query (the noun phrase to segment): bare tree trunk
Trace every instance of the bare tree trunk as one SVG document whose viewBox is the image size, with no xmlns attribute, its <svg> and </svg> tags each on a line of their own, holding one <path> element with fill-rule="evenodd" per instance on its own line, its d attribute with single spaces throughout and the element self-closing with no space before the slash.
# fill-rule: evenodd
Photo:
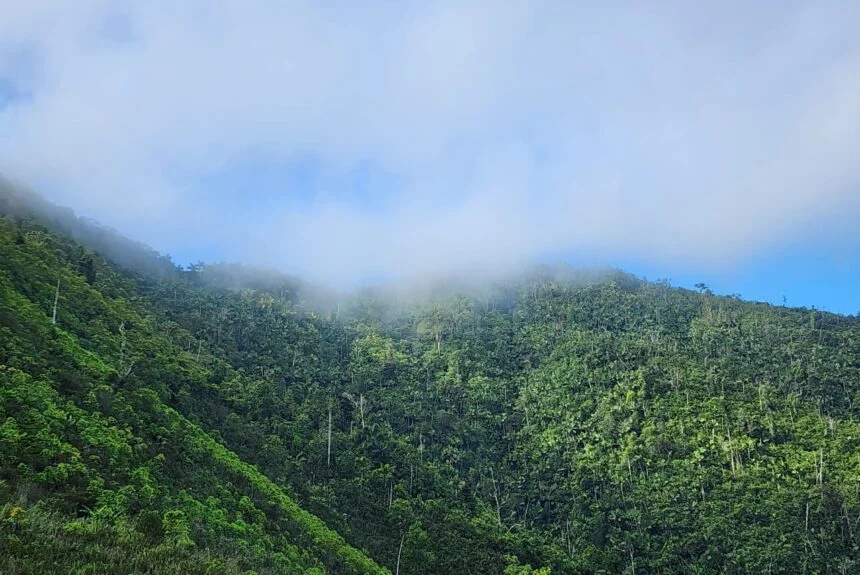
<svg viewBox="0 0 860 575">
<path fill-rule="evenodd" d="M 635 569 L 635 565 L 633 547 L 632 545 L 629 545 L 629 552 L 631 564 L 631 569 L 632 575 L 635 575 L 636 571 Z"/>
<path fill-rule="evenodd" d="M 523 522 L 524 528 L 528 529 L 528 516 L 530 504 L 530 499 L 528 499 L 526 503 L 526 504 L 523 516 Z"/>
<path fill-rule="evenodd" d="M 493 488 L 493 494 L 496 506 L 497 522 L 500 529 L 502 526 L 500 507 L 499 493 L 498 486 L 494 478 L 492 468 L 490 471 Z"/>
<path fill-rule="evenodd" d="M 56 325 L 56 319 L 58 299 L 59 296 L 60 280 L 58 279 L 56 288 L 54 304 L 53 305 L 52 321 L 52 325 Z"/>
<path fill-rule="evenodd" d="M 331 407 L 329 407 L 328 416 L 328 429 L 327 452 L 327 466 L 330 466 L 331 454 L 331 449 L 332 427 L 332 420 Z"/>
<path fill-rule="evenodd" d="M 819 485 L 823 485 L 823 476 L 824 468 L 823 453 L 823 449 L 819 451 L 819 463 L 817 473 L 817 481 Z"/>
<path fill-rule="evenodd" d="M 573 557 L 574 555 L 574 549 L 573 544 L 570 537 L 570 522 L 568 519 L 566 523 L 565 540 L 566 538 L 568 556 Z"/>
<path fill-rule="evenodd" d="M 401 538 L 401 541 L 399 547 L 397 558 L 396 568 L 396 572 L 395 575 L 399 575 L 400 571 L 399 572 L 400 567 L 401 557 L 403 547 L 406 533 L 404 533 Z"/>
<path fill-rule="evenodd" d="M 121 338 L 120 361 L 119 370 L 118 370 L 121 381 L 125 382 L 132 372 L 135 361 L 133 360 L 129 361 L 126 352 L 127 344 L 126 331 L 124 327 L 124 321 L 119 325 L 119 330 Z"/>
</svg>

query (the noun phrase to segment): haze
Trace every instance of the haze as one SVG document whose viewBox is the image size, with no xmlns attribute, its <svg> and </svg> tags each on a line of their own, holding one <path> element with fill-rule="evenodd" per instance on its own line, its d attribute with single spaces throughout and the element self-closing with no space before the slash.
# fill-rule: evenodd
<svg viewBox="0 0 860 575">
<path fill-rule="evenodd" d="M 715 269 L 735 266 L 817 230 L 857 239 L 851 223 L 860 215 L 860 5 L 856 2 L 585 3 L 559 2 L 183 2 L 2 2 L 0 25 L 0 170 L 163 251 L 183 251 L 274 266 L 319 280 L 349 282 L 371 276 L 400 276 L 476 267 L 497 268 L 553 254 L 584 251 L 651 262 L 704 262 Z"/>
</svg>

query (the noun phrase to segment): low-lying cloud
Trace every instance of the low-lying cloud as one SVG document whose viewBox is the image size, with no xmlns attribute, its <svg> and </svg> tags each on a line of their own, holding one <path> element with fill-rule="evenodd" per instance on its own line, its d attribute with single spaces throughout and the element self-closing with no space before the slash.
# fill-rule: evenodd
<svg viewBox="0 0 860 575">
<path fill-rule="evenodd" d="M 260 1 L 190 2 L 83 0 L 76 2 L 6 2 L 0 20 L 0 170 L 34 185 L 53 199 L 116 226 L 162 250 L 207 245 L 228 256 L 332 280 L 508 264 L 546 254 L 578 250 L 662 259 L 731 262 L 827 221 L 829 228 L 860 212 L 860 6 L 855 2 L 598 3 L 521 1 L 363 2 Z M 298 173 L 313 174 L 313 186 Z M 260 177 L 273 170 L 283 177 Z"/>
</svg>

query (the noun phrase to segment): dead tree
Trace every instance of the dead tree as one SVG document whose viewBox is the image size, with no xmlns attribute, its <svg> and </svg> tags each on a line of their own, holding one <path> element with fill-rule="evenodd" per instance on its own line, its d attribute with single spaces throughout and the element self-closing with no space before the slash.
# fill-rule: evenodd
<svg viewBox="0 0 860 575">
<path fill-rule="evenodd" d="M 55 298 L 53 306 L 52 319 L 52 325 L 56 325 L 56 320 L 58 300 L 59 295 L 60 281 L 58 277 L 58 279 L 55 294 Z"/>
</svg>

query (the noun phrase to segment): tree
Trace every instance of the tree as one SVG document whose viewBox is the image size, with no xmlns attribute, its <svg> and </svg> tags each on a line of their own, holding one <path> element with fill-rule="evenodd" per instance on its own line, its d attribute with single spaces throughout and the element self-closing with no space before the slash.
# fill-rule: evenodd
<svg viewBox="0 0 860 575">
<path fill-rule="evenodd" d="M 85 277 L 88 284 L 92 286 L 95 282 L 96 278 L 95 264 L 93 258 L 90 254 L 83 254 L 78 261 L 78 271 Z"/>
</svg>

